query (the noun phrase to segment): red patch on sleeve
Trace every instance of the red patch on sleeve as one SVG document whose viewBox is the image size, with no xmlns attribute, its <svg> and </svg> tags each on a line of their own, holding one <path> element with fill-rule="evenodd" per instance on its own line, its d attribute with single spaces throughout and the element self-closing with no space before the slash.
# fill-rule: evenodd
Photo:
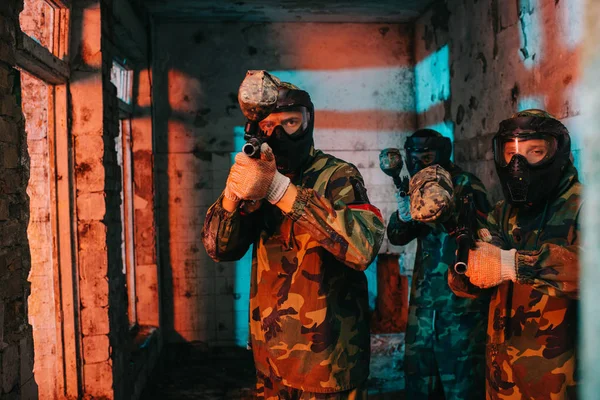
<svg viewBox="0 0 600 400">
<path fill-rule="evenodd" d="M 369 211 L 373 212 L 378 217 L 383 220 L 382 214 L 378 208 L 370 204 L 354 204 L 352 205 L 348 205 L 348 208 L 353 209 Z"/>
</svg>

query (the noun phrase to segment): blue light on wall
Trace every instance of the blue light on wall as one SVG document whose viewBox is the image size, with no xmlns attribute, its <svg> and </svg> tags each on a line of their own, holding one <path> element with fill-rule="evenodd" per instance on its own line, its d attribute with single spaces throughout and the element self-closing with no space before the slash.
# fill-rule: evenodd
<svg viewBox="0 0 600 400">
<path fill-rule="evenodd" d="M 517 109 L 520 111 L 530 109 L 545 109 L 545 100 L 544 96 L 530 96 L 528 97 L 523 97 L 519 100 Z"/>
<path fill-rule="evenodd" d="M 248 324 L 249 312 L 249 298 L 252 258 L 252 245 L 245 255 L 239 260 L 235 262 L 234 292 L 236 295 L 233 305 L 235 330 L 235 339 L 236 345 L 243 347 L 247 346 L 249 330 Z"/>
<path fill-rule="evenodd" d="M 434 106 L 448 99 L 450 95 L 450 79 L 449 56 L 449 48 L 447 44 L 436 52 L 421 60 L 415 67 L 415 85 L 416 109 L 417 113 L 422 113 L 430 109 Z"/>
<path fill-rule="evenodd" d="M 540 0 L 520 0 L 520 42 L 521 46 L 518 50 L 521 58 L 526 68 L 530 69 L 539 64 L 543 56 L 542 51 L 543 42 L 542 37 L 541 7 Z"/>
<path fill-rule="evenodd" d="M 373 262 L 367 269 L 365 272 L 367 279 L 368 288 L 369 306 L 371 310 L 375 309 L 377 294 L 378 294 L 377 285 L 377 257 Z"/>
</svg>

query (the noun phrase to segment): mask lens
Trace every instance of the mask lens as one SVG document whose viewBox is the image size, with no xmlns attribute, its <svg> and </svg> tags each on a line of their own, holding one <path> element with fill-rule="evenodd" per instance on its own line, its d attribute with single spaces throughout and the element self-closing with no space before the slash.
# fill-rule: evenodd
<svg viewBox="0 0 600 400">
<path fill-rule="evenodd" d="M 556 153 L 557 145 L 556 139 L 552 136 L 548 135 L 533 134 L 533 135 L 515 136 L 511 138 L 507 138 L 501 142 L 500 146 L 495 151 L 497 162 L 503 166 L 508 165 L 513 157 L 518 154 L 524 157 L 530 166 L 538 166 L 552 159 Z"/>
<path fill-rule="evenodd" d="M 419 163 L 423 165 L 427 166 L 434 163 L 436 160 L 437 156 L 437 152 L 435 151 L 425 151 L 421 152 L 417 151 L 410 151 L 409 156 L 413 162 L 414 164 Z"/>
<path fill-rule="evenodd" d="M 270 136 L 279 125 L 287 135 L 291 135 L 304 130 L 308 125 L 308 110 L 304 107 L 300 107 L 295 110 L 276 112 L 269 115 L 264 119 L 259 122 L 259 126 L 266 136 Z"/>
</svg>

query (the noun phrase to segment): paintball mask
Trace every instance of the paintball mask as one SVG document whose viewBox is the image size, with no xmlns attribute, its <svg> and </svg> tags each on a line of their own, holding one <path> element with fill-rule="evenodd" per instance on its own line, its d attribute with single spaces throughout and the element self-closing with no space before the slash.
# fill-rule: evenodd
<svg viewBox="0 0 600 400">
<path fill-rule="evenodd" d="M 239 89 L 238 98 L 242 111 L 248 120 L 245 130 L 245 138 L 247 142 L 242 149 L 244 153 L 252 157 L 257 157 L 260 153 L 260 144 L 265 140 L 272 149 L 275 156 L 278 171 L 284 174 L 291 174 L 297 171 L 308 158 L 313 144 L 314 108 L 308 93 L 289 83 L 281 81 L 276 77 L 265 71 L 259 70 L 248 72 Z"/>
<path fill-rule="evenodd" d="M 549 197 L 558 185 L 562 176 L 562 171 L 570 159 L 570 137 L 568 131 L 564 125 L 547 112 L 535 109 L 518 112 L 510 118 L 501 122 L 497 133 L 493 139 L 493 151 L 496 168 L 506 200 L 512 204 L 535 204 Z"/>
<path fill-rule="evenodd" d="M 309 157 L 311 148 L 313 144 L 314 112 L 313 104 L 308 93 L 289 83 L 281 82 L 278 91 L 278 96 L 276 106 L 272 113 L 259 122 L 259 128 L 262 134 L 267 137 L 266 141 L 272 149 L 275 157 L 278 170 L 283 174 L 291 174 L 296 173 Z"/>
<path fill-rule="evenodd" d="M 452 149 L 452 145 L 450 139 L 444 137 L 437 131 L 430 129 L 421 129 L 414 132 L 411 136 L 407 138 L 404 146 L 406 153 L 406 164 L 411 177 L 421 170 L 431 165 L 438 164 L 443 167 L 446 167 L 450 161 L 450 157 Z"/>
</svg>

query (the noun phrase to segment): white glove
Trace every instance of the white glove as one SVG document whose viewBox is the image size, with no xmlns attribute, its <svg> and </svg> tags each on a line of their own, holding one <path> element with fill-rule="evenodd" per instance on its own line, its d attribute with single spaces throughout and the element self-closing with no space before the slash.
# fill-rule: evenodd
<svg viewBox="0 0 600 400">
<path fill-rule="evenodd" d="M 396 198 L 398 207 L 398 216 L 401 221 L 406 223 L 412 221 L 410 209 L 410 197 L 407 195 L 402 196 L 398 190 L 394 193 Z"/>
<path fill-rule="evenodd" d="M 259 200 L 265 198 L 270 202 L 274 204 L 280 200 L 288 187 L 290 183 L 290 179 L 277 171 L 274 156 L 270 147 L 264 142 L 261 147 L 261 154 L 260 158 L 252 158 L 241 152 L 236 155 L 234 164 L 231 169 L 227 181 L 224 195 L 234 202 L 236 199 L 247 200 Z"/>
<path fill-rule="evenodd" d="M 485 242 L 477 242 L 477 247 L 469 251 L 468 267 L 465 273 L 470 280 L 472 284 L 482 288 L 489 288 L 498 285 L 507 280 L 516 281 L 516 249 L 504 250 Z"/>
</svg>

